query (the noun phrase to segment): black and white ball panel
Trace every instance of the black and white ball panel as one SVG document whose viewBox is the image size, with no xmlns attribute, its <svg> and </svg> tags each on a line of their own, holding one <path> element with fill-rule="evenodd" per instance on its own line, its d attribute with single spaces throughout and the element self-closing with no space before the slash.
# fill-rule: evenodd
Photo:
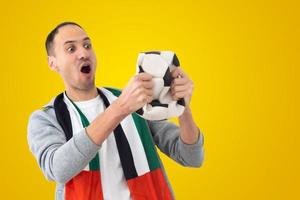
<svg viewBox="0 0 300 200">
<path fill-rule="evenodd" d="M 176 117 L 182 114 L 184 110 L 185 104 L 183 99 L 176 101 L 172 100 L 170 89 L 171 83 L 173 79 L 171 75 L 171 71 L 175 68 L 180 66 L 179 60 L 175 53 L 168 51 L 152 51 L 148 52 L 143 52 L 138 55 L 137 66 L 137 73 L 145 72 L 151 74 L 153 77 L 154 86 L 153 91 L 154 89 L 154 100 L 136 112 L 146 119 L 151 120 L 158 120 L 167 119 L 172 117 Z"/>
</svg>

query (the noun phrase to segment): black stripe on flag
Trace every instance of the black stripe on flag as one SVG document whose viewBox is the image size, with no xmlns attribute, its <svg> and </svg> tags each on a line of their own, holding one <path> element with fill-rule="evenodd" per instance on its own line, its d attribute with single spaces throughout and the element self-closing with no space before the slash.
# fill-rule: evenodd
<svg viewBox="0 0 300 200">
<path fill-rule="evenodd" d="M 56 97 L 54 103 L 54 108 L 57 120 L 61 126 L 65 134 L 66 138 L 67 141 L 71 139 L 73 135 L 72 129 L 72 125 L 70 115 L 66 105 L 64 101 L 63 100 L 63 93 L 62 93 Z"/>
<path fill-rule="evenodd" d="M 126 180 L 128 180 L 134 178 L 138 176 L 136 169 L 134 165 L 134 162 L 131 150 L 128 142 L 124 132 L 120 124 L 115 128 L 114 133 L 116 142 L 122 166 Z"/>
<path fill-rule="evenodd" d="M 124 173 L 126 180 L 128 180 L 137 177 L 138 175 L 135 167 L 133 158 L 130 146 L 128 142 L 125 134 L 121 125 L 122 124 L 118 124 L 118 126 L 113 130 L 114 134 L 120 159 L 121 163 Z M 101 90 L 98 89 L 98 92 L 103 100 L 106 107 L 106 108 L 109 107 L 110 104 L 108 100 Z"/>
</svg>

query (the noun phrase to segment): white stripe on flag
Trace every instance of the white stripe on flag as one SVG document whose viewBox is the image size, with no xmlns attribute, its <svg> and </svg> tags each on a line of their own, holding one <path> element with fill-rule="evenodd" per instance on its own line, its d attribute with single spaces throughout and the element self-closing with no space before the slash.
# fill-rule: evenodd
<svg viewBox="0 0 300 200">
<path fill-rule="evenodd" d="M 138 132 L 134 123 L 134 121 L 131 115 L 128 115 L 121 123 L 121 125 L 123 129 L 127 139 L 130 146 L 133 157 L 134 163 L 138 176 L 140 176 L 150 171 L 148 164 L 148 163 L 144 148 L 142 143 Z M 101 88 L 101 89 L 109 101 L 110 103 L 117 99 L 117 97 L 115 96 L 109 91 L 104 88 Z M 125 130 L 130 130 L 130 132 L 129 132 Z"/>
<path fill-rule="evenodd" d="M 81 118 L 78 112 L 75 107 L 68 98 L 64 92 L 64 102 L 66 103 L 68 110 L 70 114 L 70 116 L 72 127 L 73 135 L 78 133 L 79 132 L 78 130 L 82 131 L 83 128 L 84 130 L 83 124 L 82 126 Z M 82 170 L 88 171 L 90 170 L 89 165 L 88 163 L 85 168 Z"/>
</svg>

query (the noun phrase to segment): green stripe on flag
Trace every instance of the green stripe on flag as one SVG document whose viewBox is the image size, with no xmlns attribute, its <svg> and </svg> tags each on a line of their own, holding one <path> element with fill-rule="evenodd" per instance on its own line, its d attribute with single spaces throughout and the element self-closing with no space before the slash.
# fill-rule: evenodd
<svg viewBox="0 0 300 200">
<path fill-rule="evenodd" d="M 93 159 L 89 162 L 89 170 L 91 171 L 95 170 L 99 170 L 100 168 L 99 160 L 99 156 L 98 151 L 97 153 Z M 86 117 L 73 101 L 70 98 L 70 100 L 75 107 L 78 112 L 80 116 L 83 127 L 86 128 L 90 124 L 87 118 Z"/>
<path fill-rule="evenodd" d="M 160 164 L 158 159 L 155 147 L 153 143 L 153 142 L 149 128 L 145 120 L 143 119 L 135 113 L 132 113 L 132 116 L 134 120 L 134 122 L 136 126 L 142 142 L 146 155 L 148 162 L 149 167 L 151 171 L 155 169 L 160 168 Z"/>
</svg>

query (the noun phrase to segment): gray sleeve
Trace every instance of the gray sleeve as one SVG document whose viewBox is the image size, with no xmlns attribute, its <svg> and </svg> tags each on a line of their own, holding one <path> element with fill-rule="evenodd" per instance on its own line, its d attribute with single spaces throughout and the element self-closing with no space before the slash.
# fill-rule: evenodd
<svg viewBox="0 0 300 200">
<path fill-rule="evenodd" d="M 65 136 L 61 127 L 56 120 L 56 118 L 51 117 L 48 112 L 52 112 L 52 116 L 55 116 L 53 108 L 46 111 L 39 110 L 34 112 L 30 117 L 28 127 L 28 141 L 30 149 L 37 161 L 44 174 L 48 180 L 53 180 L 60 183 L 65 183 L 82 170 L 96 154 L 100 146 L 97 145 L 89 138 L 84 129 L 75 135 L 67 142 Z"/>
<path fill-rule="evenodd" d="M 198 141 L 194 144 L 185 144 L 180 137 L 180 128 L 176 125 L 166 120 L 159 121 L 147 121 L 153 137 L 155 143 L 160 150 L 169 157 L 176 161 L 178 163 L 184 166 L 193 167 L 199 167 L 202 165 L 204 157 L 204 151 L 203 146 L 204 140 L 203 135 L 199 129 L 199 134 Z"/>
</svg>

